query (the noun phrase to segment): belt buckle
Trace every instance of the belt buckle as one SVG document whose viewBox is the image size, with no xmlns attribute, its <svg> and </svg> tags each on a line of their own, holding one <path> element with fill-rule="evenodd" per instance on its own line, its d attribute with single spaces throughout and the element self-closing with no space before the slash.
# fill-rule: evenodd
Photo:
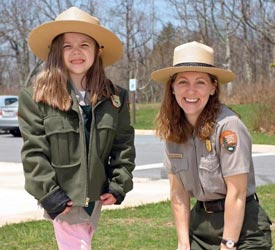
<svg viewBox="0 0 275 250">
<path fill-rule="evenodd" d="M 203 203 L 202 201 L 204 209 L 206 213 L 210 214 L 215 213 L 213 211 L 209 211 L 206 206 L 204 201 Z"/>
</svg>

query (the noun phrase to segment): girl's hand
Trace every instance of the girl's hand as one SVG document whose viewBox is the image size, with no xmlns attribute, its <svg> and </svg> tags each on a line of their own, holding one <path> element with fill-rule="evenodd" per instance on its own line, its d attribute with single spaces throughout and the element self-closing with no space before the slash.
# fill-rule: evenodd
<svg viewBox="0 0 275 250">
<path fill-rule="evenodd" d="M 65 209 L 61 214 L 65 214 L 64 215 L 69 213 L 71 211 L 73 203 L 74 202 L 70 201 L 66 203 L 68 204 L 67 205 Z"/>
<path fill-rule="evenodd" d="M 102 195 L 101 194 L 100 199 L 103 205 L 111 205 L 115 203 L 116 202 L 116 198 L 111 194 L 110 193 L 106 193 Z"/>
</svg>

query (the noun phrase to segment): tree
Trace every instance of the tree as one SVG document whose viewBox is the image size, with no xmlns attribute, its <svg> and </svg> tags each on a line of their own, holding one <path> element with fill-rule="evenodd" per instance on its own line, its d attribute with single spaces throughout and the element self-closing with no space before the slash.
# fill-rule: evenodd
<svg viewBox="0 0 275 250">
<path fill-rule="evenodd" d="M 30 84 L 32 77 L 37 71 L 42 62 L 31 53 L 28 46 L 28 35 L 33 28 L 47 21 L 52 21 L 61 12 L 74 5 L 74 1 L 66 0 L 67 1 L 45 0 L 29 0 L 23 1 L 11 0 L 9 1 L 5 0 L 1 2 L 0 9 L 1 20 L 0 27 L 0 42 L 1 40 L 0 53 L 1 58 L 0 67 L 4 69 L 1 73 L 1 83 L 6 82 L 9 87 L 13 86 L 19 89 Z M 79 4 L 84 4 L 89 11 L 93 11 L 93 1 L 86 1 L 87 3 L 79 1 Z M 7 66 L 2 66 L 3 57 L 5 62 L 10 62 Z"/>
<path fill-rule="evenodd" d="M 28 47 L 27 39 L 30 29 L 30 27 L 34 24 L 37 17 L 36 13 L 37 13 L 33 7 L 32 1 L 29 0 L 25 1 L 17 1 L 14 0 L 10 1 L 6 1 L 2 2 L 0 6 L 1 24 L 0 28 L 1 50 L 1 57 L 4 58 L 11 63 L 4 77 L 8 82 L 12 82 L 20 87 L 24 86 L 26 84 L 25 82 L 28 77 L 31 70 L 30 59 L 30 53 Z"/>
<path fill-rule="evenodd" d="M 275 61 L 275 51 L 274 47 L 275 43 L 275 23 L 274 19 L 275 9 L 275 2 L 266 0 L 254 0 L 252 4 L 249 0 L 242 0 L 242 5 L 245 6 L 245 11 L 242 12 L 243 21 L 247 27 L 256 32 L 256 36 L 254 37 L 254 41 L 257 40 L 257 43 L 251 49 L 253 54 L 256 54 L 256 58 L 254 58 L 254 62 L 257 61 L 260 63 L 257 63 L 258 66 L 254 68 L 254 72 L 257 72 L 257 78 L 255 82 L 270 82 L 274 78 L 272 70 L 270 67 L 270 64 Z"/>
</svg>

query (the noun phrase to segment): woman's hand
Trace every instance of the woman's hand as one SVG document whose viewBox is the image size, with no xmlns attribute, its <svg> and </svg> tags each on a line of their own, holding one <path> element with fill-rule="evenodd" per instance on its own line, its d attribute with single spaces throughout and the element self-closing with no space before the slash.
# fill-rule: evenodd
<svg viewBox="0 0 275 250">
<path fill-rule="evenodd" d="M 116 203 L 116 199 L 113 195 L 109 193 L 106 193 L 102 195 L 101 194 L 100 199 L 103 205 L 111 205 Z"/>
</svg>

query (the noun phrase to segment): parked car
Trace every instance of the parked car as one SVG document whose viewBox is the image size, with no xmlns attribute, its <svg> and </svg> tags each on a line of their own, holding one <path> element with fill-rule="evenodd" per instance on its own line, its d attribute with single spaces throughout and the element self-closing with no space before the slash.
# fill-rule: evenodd
<svg viewBox="0 0 275 250">
<path fill-rule="evenodd" d="M 17 137 L 22 135 L 21 134 L 19 129 L 18 120 L 18 96 L 6 95 L 7 96 L 4 95 L 0 96 L 0 129 Z"/>
</svg>

